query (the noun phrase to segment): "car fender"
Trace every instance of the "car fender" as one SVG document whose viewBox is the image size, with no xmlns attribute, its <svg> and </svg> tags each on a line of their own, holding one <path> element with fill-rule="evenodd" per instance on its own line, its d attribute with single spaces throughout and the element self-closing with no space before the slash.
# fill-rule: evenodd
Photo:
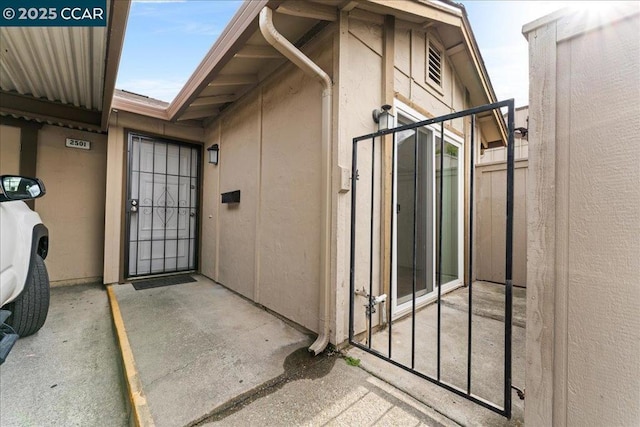
<svg viewBox="0 0 640 427">
<path fill-rule="evenodd" d="M 42 223 L 39 215 L 33 211 L 22 201 L 10 201 L 0 203 L 0 246 L 0 284 L 0 307 L 18 297 L 23 290 L 30 277 L 31 266 L 34 262 L 34 256 L 39 255 L 45 258 L 48 250 L 48 230 Z"/>
</svg>

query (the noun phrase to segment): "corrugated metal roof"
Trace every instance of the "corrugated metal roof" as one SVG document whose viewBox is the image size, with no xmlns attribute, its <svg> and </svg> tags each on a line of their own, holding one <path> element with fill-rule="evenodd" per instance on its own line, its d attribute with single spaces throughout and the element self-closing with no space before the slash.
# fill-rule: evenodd
<svg viewBox="0 0 640 427">
<path fill-rule="evenodd" d="M 107 27 L 0 27 L 0 113 L 14 117 L 27 117 L 49 123 L 61 123 L 67 126 L 87 128 L 97 130 L 106 130 L 129 8 L 131 0 L 107 0 Z"/>
<path fill-rule="evenodd" d="M 97 111 L 102 108 L 105 62 L 107 43 L 107 27 L 1 27 L 0 32 L 0 90 L 46 99 Z"/>
</svg>

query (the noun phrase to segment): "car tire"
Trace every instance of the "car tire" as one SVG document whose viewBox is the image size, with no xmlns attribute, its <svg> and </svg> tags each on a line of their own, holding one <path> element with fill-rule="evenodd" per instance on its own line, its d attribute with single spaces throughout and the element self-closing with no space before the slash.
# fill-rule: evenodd
<svg viewBox="0 0 640 427">
<path fill-rule="evenodd" d="M 7 319 L 6 323 L 13 328 L 15 332 L 21 337 L 25 337 L 36 333 L 43 325 L 46 319 L 48 313 L 50 296 L 50 290 L 48 274 L 43 259 L 38 255 L 36 255 L 32 266 L 33 270 L 30 272 L 28 281 L 25 285 L 24 291 L 11 303 L 5 308 L 13 314 Z"/>
</svg>

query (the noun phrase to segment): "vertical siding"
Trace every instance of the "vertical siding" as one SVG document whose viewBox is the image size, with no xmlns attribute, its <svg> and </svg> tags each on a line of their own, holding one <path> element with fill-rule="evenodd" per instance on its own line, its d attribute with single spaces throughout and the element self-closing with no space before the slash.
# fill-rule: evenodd
<svg viewBox="0 0 640 427">
<path fill-rule="evenodd" d="M 505 283 L 505 244 L 506 236 L 505 232 L 506 220 L 506 163 L 497 165 L 477 166 L 476 171 L 476 236 L 474 253 L 476 258 L 476 279 L 501 283 Z M 527 176 L 527 160 L 519 162 L 516 166 L 514 177 L 514 210 L 513 283 L 517 286 L 526 286 L 527 235 L 526 200 Z"/>
<path fill-rule="evenodd" d="M 220 144 L 220 164 L 216 166 L 206 165 L 204 175 L 202 272 L 228 287 L 311 330 L 317 331 L 318 319 L 321 187 L 320 183 L 321 87 L 316 80 L 289 64 L 267 80 L 264 84 L 228 110 L 205 130 L 205 146 L 215 143 Z M 309 47 L 307 54 L 327 72 L 332 73 L 333 49 L 327 49 L 325 35 L 324 43 Z M 220 192 L 241 190 L 241 202 L 236 205 L 220 204 Z"/>
<path fill-rule="evenodd" d="M 257 185 L 259 173 L 260 151 L 260 123 L 258 113 L 261 107 L 258 103 L 258 96 L 254 93 L 242 106 L 226 116 L 222 124 L 220 151 L 219 193 L 240 190 L 242 201 L 238 204 L 227 204 L 220 206 L 219 211 L 219 282 L 249 298 L 253 299 L 256 231 L 256 208 L 259 192 Z M 220 202 L 220 194 L 216 195 Z M 205 186 L 205 192 L 210 192 Z"/>
<path fill-rule="evenodd" d="M 640 361 L 640 231 L 640 155 L 636 135 L 640 122 L 637 101 L 640 94 L 640 11 L 637 4 L 627 4 L 635 12 L 622 20 L 585 31 L 577 31 L 589 24 L 581 18 L 569 15 L 530 30 L 531 86 L 529 161 L 530 183 L 528 193 L 529 240 L 527 322 L 527 403 L 525 417 L 526 425 L 637 425 L 640 420 L 640 377 L 636 374 Z"/>
<path fill-rule="evenodd" d="M 557 122 L 560 134 L 566 130 L 568 150 L 557 162 L 567 174 L 567 192 L 558 195 L 568 200 L 566 234 L 559 237 L 567 240 L 568 303 L 567 308 L 568 394 L 567 423 L 571 425 L 603 424 L 624 425 L 640 421 L 640 375 L 629 376 L 629 366 L 640 366 L 640 156 L 636 133 L 640 126 L 638 107 L 640 79 L 640 18 L 632 19 L 560 44 L 558 54 L 567 60 L 559 63 L 561 71 L 571 76 L 565 99 L 558 107 L 568 109 L 569 122 Z M 605 141 L 615 141 L 614 150 Z"/>
<path fill-rule="evenodd" d="M 347 70 L 340 70 L 346 81 L 343 86 L 349 105 L 339 113 L 346 116 L 343 125 L 347 130 L 348 139 L 343 142 L 351 149 L 352 145 L 352 138 L 377 130 L 377 126 L 371 118 L 371 111 L 382 104 L 381 90 L 382 84 L 382 26 L 350 19 L 349 24 Z M 355 288 L 362 290 L 364 286 L 369 293 L 370 267 L 373 271 L 373 295 L 380 294 L 380 233 L 381 229 L 379 204 L 380 198 L 380 139 L 376 143 L 375 164 L 376 174 L 374 178 L 375 200 L 371 200 L 371 169 L 372 145 L 370 141 L 359 142 L 358 165 L 360 178 L 357 182 L 357 212 L 355 258 Z M 364 300 L 358 297 L 362 303 L 356 303 L 354 315 L 356 333 L 363 331 L 365 327 Z M 347 305 L 342 314 L 348 322 L 349 309 Z M 370 247 L 373 243 L 373 266 L 370 261 Z M 373 219 L 371 219 L 371 206 L 374 202 Z M 373 237 L 370 232 L 371 220 L 373 221 Z M 346 302 L 350 292 L 346 291 Z"/>
</svg>

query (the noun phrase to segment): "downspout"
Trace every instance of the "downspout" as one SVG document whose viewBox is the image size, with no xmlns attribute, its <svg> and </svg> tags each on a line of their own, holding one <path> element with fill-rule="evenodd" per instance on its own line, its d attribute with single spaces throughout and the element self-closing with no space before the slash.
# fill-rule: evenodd
<svg viewBox="0 0 640 427">
<path fill-rule="evenodd" d="M 331 78 L 316 64 L 292 44 L 274 28 L 272 17 L 273 13 L 270 8 L 265 7 L 260 11 L 259 22 L 260 30 L 267 42 L 309 76 L 317 78 L 323 86 L 322 97 L 321 161 L 321 179 L 322 183 L 321 196 L 321 237 L 320 270 L 319 325 L 319 334 L 315 342 L 309 347 L 309 351 L 315 355 L 319 354 L 325 349 L 329 342 L 330 326 L 330 259 L 331 237 L 331 146 L 332 86 Z"/>
</svg>

